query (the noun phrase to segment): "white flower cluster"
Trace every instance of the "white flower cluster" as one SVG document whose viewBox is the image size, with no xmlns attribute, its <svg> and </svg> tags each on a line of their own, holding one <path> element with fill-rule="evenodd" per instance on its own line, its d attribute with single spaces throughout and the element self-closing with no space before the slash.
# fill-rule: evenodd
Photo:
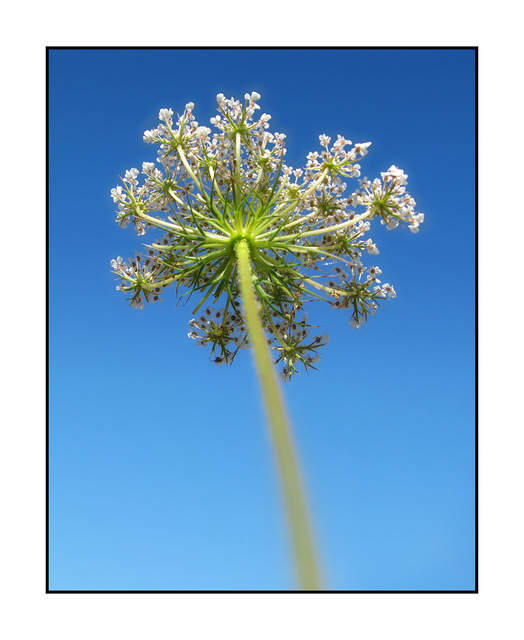
<svg viewBox="0 0 524 640">
<path fill-rule="evenodd" d="M 154 252 L 150 251 L 151 255 L 144 258 L 140 253 L 136 253 L 135 258 L 128 263 L 124 263 L 122 257 L 119 256 L 115 259 L 111 260 L 111 266 L 113 270 L 121 279 L 121 284 L 116 287 L 117 290 L 132 293 L 130 300 L 132 308 L 144 309 L 144 300 L 147 302 L 157 302 L 162 300 L 160 294 L 165 286 L 159 278 L 162 268 L 160 264 L 154 256 Z"/>
<path fill-rule="evenodd" d="M 246 329 L 240 316 L 234 313 L 230 313 L 223 308 L 217 310 L 207 307 L 202 315 L 198 319 L 193 318 L 189 323 L 192 330 L 188 333 L 188 337 L 196 341 L 198 346 L 211 346 L 211 355 L 218 353 L 213 361 L 217 364 L 231 364 L 238 350 L 249 346 Z"/>
<path fill-rule="evenodd" d="M 399 222 L 404 222 L 408 224 L 408 228 L 414 233 L 418 232 L 419 225 L 424 221 L 424 214 L 415 212 L 414 208 L 416 204 L 415 200 L 406 192 L 407 175 L 393 164 L 387 172 L 381 172 L 381 179 L 376 179 L 371 182 L 366 178 L 360 181 L 361 190 L 355 194 L 357 204 L 367 207 L 373 216 L 380 216 L 382 223 L 387 225 L 388 230 L 398 226 Z"/>
<path fill-rule="evenodd" d="M 269 340 L 284 365 L 283 378 L 289 379 L 299 361 L 308 369 L 317 360 L 316 348 L 326 343 L 324 338 L 308 340 L 305 321 L 296 322 L 306 300 L 327 299 L 334 307 L 351 310 L 350 324 L 357 329 L 375 312 L 381 300 L 396 296 L 393 286 L 379 283 L 380 268 L 366 268 L 362 261 L 363 254 L 378 255 L 378 248 L 369 236 L 372 220 L 379 217 L 389 230 L 403 224 L 416 233 L 425 216 L 415 211 L 415 201 L 406 191 L 407 175 L 394 165 L 375 180 L 362 179 L 360 161 L 368 152 L 371 142 L 354 143 L 339 135 L 332 144 L 330 135 L 319 135 L 320 150 L 308 153 L 303 169 L 284 164 L 286 135 L 269 131 L 270 114 L 260 113 L 258 92 L 246 93 L 243 102 L 217 94 L 218 114 L 209 120 L 215 131 L 196 122 L 192 101 L 176 118 L 171 108 L 160 109 L 158 127 L 144 132 L 144 141 L 158 146 L 156 162 L 143 162 L 142 171 L 131 167 L 111 194 L 117 206 L 117 222 L 124 227 L 131 221 L 140 236 L 153 226 L 164 231 L 164 238 L 151 244 L 145 260 L 138 257 L 126 266 L 119 257 L 111 266 L 121 280 L 120 289 L 131 294 L 131 305 L 142 309 L 144 301 L 154 301 L 165 287 L 174 284 L 207 297 L 226 301 L 218 317 L 205 313 L 194 325 L 190 335 L 200 344 L 210 344 L 216 363 L 230 362 L 239 348 L 247 344 L 239 296 L 235 247 L 240 238 L 249 242 L 254 285 Z M 349 179 L 358 179 L 358 187 L 350 193 L 345 182 Z"/>
<path fill-rule="evenodd" d="M 274 347 L 280 354 L 276 361 L 277 363 L 282 361 L 284 365 L 280 376 L 283 381 L 289 381 L 293 374 L 297 372 L 296 366 L 299 362 L 303 365 L 306 371 L 311 368 L 316 369 L 314 365 L 320 361 L 320 356 L 316 350 L 326 345 L 329 341 L 329 337 L 326 333 L 309 338 L 309 327 L 305 314 L 301 319 L 296 321 L 289 319 L 282 323 L 277 321 L 269 325 L 268 332 L 272 334 L 277 331 L 281 338 L 281 343 Z"/>
</svg>

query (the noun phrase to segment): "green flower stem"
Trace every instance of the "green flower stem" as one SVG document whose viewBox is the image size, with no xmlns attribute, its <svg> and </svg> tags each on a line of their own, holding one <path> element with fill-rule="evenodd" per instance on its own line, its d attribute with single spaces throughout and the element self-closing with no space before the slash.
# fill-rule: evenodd
<svg viewBox="0 0 524 640">
<path fill-rule="evenodd" d="M 304 193 L 300 194 L 300 198 L 304 199 L 316 190 L 319 185 L 323 182 L 328 173 L 328 169 L 324 169 L 317 179 L 312 183 Z M 282 216 L 288 213 L 293 212 L 296 208 L 296 202 L 292 202 L 287 206 L 285 206 L 288 203 L 282 203 L 281 205 L 277 206 L 274 212 L 275 214 L 277 213 Z M 282 211 L 280 210 L 283 205 L 285 207 Z"/>
<path fill-rule="evenodd" d="M 186 227 L 173 223 L 167 222 L 161 219 L 149 215 L 143 212 L 136 210 L 136 217 L 151 225 L 168 232 L 184 232 L 189 236 L 193 236 L 196 238 L 200 238 L 203 236 L 217 242 L 225 243 L 229 243 L 229 238 L 225 236 L 213 233 L 205 232 L 198 233 L 198 230 L 186 226 Z"/>
<path fill-rule="evenodd" d="M 336 294 L 342 296 L 347 296 L 352 295 L 348 292 L 343 290 L 336 287 L 329 287 L 317 282 L 310 278 L 305 278 L 304 281 L 307 282 L 318 289 L 328 292 L 331 294 Z"/>
<path fill-rule="evenodd" d="M 149 290 L 153 291 L 154 289 L 166 286 L 178 280 L 180 276 L 176 276 L 150 283 L 146 283 L 142 282 L 140 285 L 140 288 L 145 291 L 149 291 Z"/>
<path fill-rule="evenodd" d="M 247 239 L 241 239 L 236 244 L 239 284 L 243 304 L 244 316 L 255 358 L 256 366 L 263 394 L 279 475 L 281 480 L 300 588 L 304 590 L 322 590 L 319 565 L 316 554 L 308 511 L 296 453 L 279 383 L 275 371 L 257 306 L 253 285 L 249 245 Z"/>
<path fill-rule="evenodd" d="M 177 150 L 179 157 L 183 164 L 187 172 L 195 184 L 199 189 L 204 196 L 206 195 L 205 191 L 203 187 L 202 182 L 195 174 L 191 168 L 187 160 L 186 156 L 184 152 L 181 144 L 177 145 Z"/>
<path fill-rule="evenodd" d="M 300 232 L 300 237 L 319 235 L 329 233 L 352 226 L 363 220 L 373 217 L 373 212 L 369 210 L 368 211 L 347 221 L 330 227 L 320 228 L 304 232 Z M 293 239 L 298 236 L 295 235 L 279 236 L 279 240 L 284 240 Z M 293 226 L 297 224 L 300 220 L 293 223 Z"/>
</svg>

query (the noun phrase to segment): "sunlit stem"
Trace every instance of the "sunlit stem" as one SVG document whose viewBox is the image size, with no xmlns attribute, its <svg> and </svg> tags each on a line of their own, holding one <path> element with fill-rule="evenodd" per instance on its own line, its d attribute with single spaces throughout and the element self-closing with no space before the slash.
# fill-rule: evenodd
<svg viewBox="0 0 524 640">
<path fill-rule="evenodd" d="M 180 276 L 178 274 L 177 276 L 171 277 L 164 280 L 152 283 L 142 283 L 141 288 L 145 290 L 152 290 L 166 286 L 178 280 Z"/>
<path fill-rule="evenodd" d="M 235 137 L 235 173 L 236 179 L 233 184 L 235 211 L 235 215 L 237 230 L 240 231 L 243 229 L 243 218 L 242 195 L 242 191 L 240 187 L 241 177 L 241 137 L 239 132 L 236 132 Z"/>
<path fill-rule="evenodd" d="M 328 173 L 328 169 L 324 169 L 317 179 L 313 183 L 308 189 L 304 192 L 303 197 L 306 197 L 316 190 L 325 179 Z"/>
<path fill-rule="evenodd" d="M 181 145 L 177 145 L 177 150 L 184 167 L 191 178 L 205 199 L 206 203 L 209 203 L 209 197 L 204 188 L 203 183 L 199 175 L 195 174 L 188 162 L 182 147 Z"/>
<path fill-rule="evenodd" d="M 213 185 L 216 185 L 216 188 L 215 192 L 218 196 L 221 202 L 224 203 L 225 199 L 216 181 L 215 173 L 213 167 L 209 165 L 209 172 Z"/>
<path fill-rule="evenodd" d="M 320 175 L 301 196 L 302 199 L 305 198 L 317 189 L 324 180 L 329 170 L 325 169 Z M 275 208 L 274 214 L 283 215 L 287 213 L 292 212 L 296 207 L 296 202 L 293 202 L 289 205 L 287 207 L 285 202 Z M 286 207 L 282 210 L 280 210 L 282 206 Z"/>
<path fill-rule="evenodd" d="M 149 215 L 137 209 L 135 212 L 135 216 L 146 222 L 151 225 L 162 229 L 166 231 L 174 232 L 178 232 L 183 230 L 181 226 L 163 220 Z"/>
<path fill-rule="evenodd" d="M 253 286 L 250 257 L 250 249 L 247 240 L 243 239 L 236 243 L 239 284 L 243 305 L 243 313 L 254 355 L 256 367 L 263 395 L 278 471 L 280 478 L 300 588 L 304 590 L 318 590 L 322 589 L 319 565 L 314 545 L 311 525 L 297 457 L 283 398 L 259 313 Z"/>
<path fill-rule="evenodd" d="M 310 278 L 306 278 L 303 280 L 318 289 L 328 292 L 328 293 L 343 296 L 348 296 L 352 295 L 349 292 L 336 288 L 326 286 Z"/>
<path fill-rule="evenodd" d="M 235 143 L 236 165 L 236 174 L 239 181 L 241 177 L 241 136 L 238 131 L 235 136 Z"/>
<path fill-rule="evenodd" d="M 185 207 L 185 203 L 179 198 L 173 190 L 173 189 L 169 188 L 168 191 L 169 194 L 178 205 L 182 207 Z"/>
<path fill-rule="evenodd" d="M 365 219 L 374 216 L 373 212 L 368 211 L 345 222 L 329 227 L 324 227 L 304 232 L 300 232 L 299 236 L 302 237 L 326 234 L 352 226 Z M 297 234 L 279 236 L 279 241 L 287 240 L 296 238 Z M 299 224 L 296 220 L 294 224 Z M 267 234 L 262 234 L 261 237 Z"/>
<path fill-rule="evenodd" d="M 204 236 L 214 242 L 221 243 L 227 243 L 230 239 L 223 235 L 206 232 L 201 232 L 194 228 L 186 226 L 183 227 L 177 224 L 168 222 L 138 211 L 136 216 L 153 226 L 157 227 L 169 232 L 182 233 L 200 239 Z"/>
<path fill-rule="evenodd" d="M 182 147 L 182 146 L 178 144 L 177 149 L 180 158 L 187 172 L 190 176 L 195 184 L 203 191 L 202 186 L 201 180 L 197 177 L 191 168 L 188 162 Z"/>
<path fill-rule="evenodd" d="M 135 216 L 153 226 L 164 230 L 164 231 L 176 233 L 181 233 L 198 238 L 206 237 L 213 241 L 220 243 L 225 243 L 229 242 L 229 238 L 221 235 L 205 232 L 202 233 L 191 227 L 183 227 L 177 224 L 168 222 L 161 219 L 150 216 L 138 210 L 135 214 Z"/>
</svg>

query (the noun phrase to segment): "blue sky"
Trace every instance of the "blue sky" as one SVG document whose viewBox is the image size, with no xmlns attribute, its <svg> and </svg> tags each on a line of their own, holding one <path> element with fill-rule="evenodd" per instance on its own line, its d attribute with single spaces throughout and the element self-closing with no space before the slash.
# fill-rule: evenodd
<svg viewBox="0 0 524 640">
<path fill-rule="evenodd" d="M 357 332 L 348 325 L 349 317 L 322 305 L 312 305 L 309 317 L 331 336 L 318 371 L 296 378 L 284 388 L 308 488 L 328 588 L 335 590 L 469 590 L 474 588 L 474 381 L 475 121 L 474 52 L 470 50 L 52 50 L 49 54 L 49 442 L 50 589 L 61 590 L 286 590 L 294 587 L 277 483 L 251 356 L 243 351 L 231 368 L 217 367 L 186 337 L 192 306 L 176 305 L 174 293 L 141 311 L 131 309 L 116 290 L 109 264 L 116 255 L 132 256 L 144 240 L 114 223 L 114 205 L 109 194 L 125 170 L 155 158 L 155 149 L 142 142 L 143 131 L 156 125 L 160 107 L 179 111 L 191 100 L 201 125 L 215 114 L 217 92 L 241 98 L 245 92 L 260 92 L 262 110 L 272 115 L 271 130 L 287 133 L 288 163 L 300 167 L 309 151 L 317 150 L 319 133 L 373 143 L 362 163 L 362 174 L 372 178 L 395 163 L 409 174 L 409 190 L 426 216 L 418 236 L 400 229 L 388 233 L 377 224 L 371 235 L 382 253 L 372 260 L 383 269 L 382 280 L 394 284 L 398 295 Z"/>
</svg>

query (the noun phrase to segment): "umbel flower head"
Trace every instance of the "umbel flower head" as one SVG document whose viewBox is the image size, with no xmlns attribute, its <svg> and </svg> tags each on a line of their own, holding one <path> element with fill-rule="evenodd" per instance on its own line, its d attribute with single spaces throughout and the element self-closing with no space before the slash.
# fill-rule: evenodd
<svg viewBox="0 0 524 640">
<path fill-rule="evenodd" d="M 150 229 L 160 230 L 164 234 L 146 247 L 146 251 L 125 262 L 119 257 L 110 263 L 120 282 L 116 288 L 128 295 L 132 307 L 142 309 L 145 302 L 157 302 L 166 288 L 173 285 L 181 297 L 200 294 L 188 335 L 200 345 L 209 346 L 216 364 L 231 363 L 239 349 L 249 345 L 240 299 L 236 246 L 241 240 L 248 243 L 254 288 L 268 342 L 275 351 L 275 361 L 283 364 L 281 377 L 288 381 L 301 363 L 307 371 L 319 360 L 318 351 L 328 340 L 326 334 L 310 335 L 311 326 L 304 311 L 306 302 L 324 300 L 336 308 L 350 311 L 350 325 L 358 329 L 385 299 L 397 295 L 389 283 L 381 284 L 379 267 L 363 265 L 363 254 L 377 255 L 379 250 L 368 235 L 371 221 L 376 218 L 390 230 L 401 224 L 416 232 L 425 215 L 415 212 L 415 201 L 406 191 L 406 173 L 394 166 L 373 181 L 361 177 L 360 160 L 367 154 L 370 142 L 355 144 L 339 135 L 333 143 L 327 135 L 319 135 L 320 149 L 308 154 L 303 169 L 285 165 L 285 134 L 269 132 L 270 114 L 259 114 L 259 93 L 246 94 L 243 102 L 218 94 L 218 114 L 209 120 L 216 132 L 194 120 L 194 104 L 189 102 L 175 120 L 172 109 L 160 109 L 158 127 L 144 132 L 144 141 L 158 146 L 157 162 L 143 162 L 142 171 L 131 167 L 111 194 L 118 207 L 116 221 L 124 228 L 131 222 L 140 236 Z M 358 186 L 349 194 L 346 180 L 354 179 Z"/>
</svg>

